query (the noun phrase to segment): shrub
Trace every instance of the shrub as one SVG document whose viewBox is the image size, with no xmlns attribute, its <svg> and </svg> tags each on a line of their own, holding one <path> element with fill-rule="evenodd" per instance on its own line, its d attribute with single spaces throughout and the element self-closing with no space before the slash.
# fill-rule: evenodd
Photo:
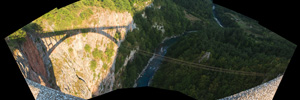
<svg viewBox="0 0 300 100">
<path fill-rule="evenodd" d="M 89 18 L 93 13 L 93 11 L 89 8 L 85 10 L 80 13 L 80 18 L 83 20 Z"/>
<path fill-rule="evenodd" d="M 30 23 L 28 24 L 22 28 L 24 31 L 29 32 L 35 32 L 39 33 L 42 32 L 43 28 L 41 26 L 36 23 Z"/>
<path fill-rule="evenodd" d="M 100 59 L 104 58 L 101 56 L 103 56 L 103 52 L 102 51 L 97 49 L 98 48 L 95 48 L 92 53 L 92 54 L 95 59 L 99 59 L 102 58 Z"/>
<path fill-rule="evenodd" d="M 72 53 L 73 51 L 73 49 L 71 47 L 68 49 L 69 53 Z"/>
<path fill-rule="evenodd" d="M 67 36 L 67 39 L 65 40 L 68 45 L 71 45 L 74 39 L 71 37 L 70 38 L 68 33 L 66 36 Z"/>
<path fill-rule="evenodd" d="M 116 8 L 114 2 L 111 0 L 103 0 L 102 3 L 102 7 L 104 8 L 108 8 L 112 10 L 115 10 Z"/>
<path fill-rule="evenodd" d="M 105 53 L 109 59 L 110 58 L 113 56 L 114 52 L 114 50 L 110 48 L 107 48 L 105 52 Z"/>
<path fill-rule="evenodd" d="M 84 48 L 85 51 L 90 53 L 91 48 L 87 43 Z"/>
<path fill-rule="evenodd" d="M 95 60 L 91 60 L 93 61 L 90 61 L 90 69 L 93 71 L 95 71 L 97 63 Z"/>
<path fill-rule="evenodd" d="M 120 40 L 121 36 L 120 37 L 120 32 L 116 32 L 118 33 L 115 33 L 114 37 L 116 40 Z"/>
<path fill-rule="evenodd" d="M 87 33 L 82 33 L 82 36 L 85 37 L 86 37 Z"/>
<path fill-rule="evenodd" d="M 9 38 L 9 40 L 18 41 L 16 42 L 21 42 L 25 41 L 26 33 L 27 32 L 21 29 L 18 30 L 12 34 L 8 36 Z"/>
<path fill-rule="evenodd" d="M 108 67 L 108 66 L 105 62 L 103 65 L 103 67 L 106 71 Z"/>
</svg>

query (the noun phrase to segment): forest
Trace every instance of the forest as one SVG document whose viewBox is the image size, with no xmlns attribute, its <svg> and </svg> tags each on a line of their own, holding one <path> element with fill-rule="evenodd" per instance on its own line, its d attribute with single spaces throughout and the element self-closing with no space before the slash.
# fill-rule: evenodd
<svg viewBox="0 0 300 100">
<path fill-rule="evenodd" d="M 133 50 L 139 47 L 139 49 L 145 50 L 149 52 L 153 52 L 156 47 L 161 43 L 164 37 L 168 37 L 173 35 L 177 35 L 183 33 L 189 24 L 188 20 L 184 18 L 183 14 L 183 9 L 178 7 L 175 3 L 170 0 L 155 0 L 152 4 L 161 6 L 161 9 L 155 9 L 155 7 L 147 8 L 144 10 L 147 18 L 143 18 L 142 15 L 143 12 L 136 12 L 134 15 L 134 21 L 137 25 L 138 29 L 134 29 L 132 32 L 128 32 L 126 37 L 124 41 L 118 50 L 118 54 L 116 60 L 115 73 L 117 73 L 124 63 L 126 56 L 130 55 L 130 50 Z M 121 80 L 122 88 L 131 88 L 134 84 L 134 82 L 138 75 L 146 65 L 150 57 L 142 55 L 135 54 L 134 60 L 128 63 L 124 70 L 121 74 L 119 78 L 115 78 Z M 159 31 L 151 26 L 156 22 L 164 26 L 165 32 Z"/>
<path fill-rule="evenodd" d="M 201 64 L 233 70 L 237 70 L 251 72 L 264 73 L 266 76 L 247 76 L 216 72 L 192 67 L 187 65 L 177 64 L 165 61 L 156 73 L 150 86 L 179 91 L 190 96 L 200 100 L 204 99 L 205 100 L 219 99 L 239 92 L 256 86 L 283 74 L 294 52 L 296 45 L 290 42 L 267 29 L 264 28 L 255 21 L 220 6 L 216 6 L 217 13 L 225 27 L 224 29 L 216 25 L 211 25 L 204 29 L 201 25 L 200 27 L 192 26 L 193 29 L 199 29 L 200 31 L 187 35 L 170 47 L 166 55 L 165 56 L 191 62 L 198 63 L 199 59 L 203 56 L 205 52 L 211 52 L 210 58 L 202 60 Z M 228 13 L 239 17 L 240 23 L 230 19 Z M 249 24 L 254 27 L 249 28 Z"/>
<path fill-rule="evenodd" d="M 212 4 L 211 0 L 153 0 L 154 7 L 147 7 L 141 10 L 138 6 L 142 6 L 146 0 L 83 0 L 60 9 L 54 9 L 48 13 L 34 21 L 37 25 L 33 24 L 29 24 L 9 36 L 9 45 L 13 47 L 24 41 L 27 32 L 32 31 L 28 29 L 33 29 L 38 33 L 43 33 L 41 29 L 45 28 L 36 26 L 43 26 L 43 21 L 47 20 L 49 24 L 55 24 L 54 31 L 69 30 L 71 25 L 79 25 L 90 16 L 93 14 L 92 9 L 93 6 L 105 8 L 120 12 L 127 11 L 132 14 L 134 21 L 138 28 L 128 32 L 125 39 L 118 49 L 115 66 L 115 74 L 120 72 L 120 76 L 116 76 L 116 80 L 120 81 L 122 88 L 132 88 L 139 74 L 147 64 L 150 57 L 138 54 L 135 54 L 133 61 L 129 61 L 127 66 L 123 66 L 125 59 L 129 55 L 131 50 L 138 48 L 153 53 L 157 46 L 161 43 L 164 38 L 181 34 L 188 30 L 199 30 L 183 37 L 168 49 L 166 56 L 190 62 L 198 63 L 199 59 L 207 52 L 210 52 L 210 57 L 201 61 L 201 64 L 227 69 L 251 72 L 264 73 L 265 77 L 257 76 L 248 76 L 223 73 L 200 69 L 191 67 L 187 65 L 178 64 L 164 61 L 155 75 L 150 86 L 160 88 L 171 90 L 175 90 L 181 92 L 197 99 L 203 100 L 219 99 L 253 87 L 272 79 L 279 75 L 284 73 L 287 66 L 294 52 L 296 45 L 290 42 L 260 25 L 254 20 L 220 6 L 216 5 L 216 13 L 220 20 L 220 22 L 224 24 L 224 28 L 219 27 L 213 18 L 212 11 Z M 104 54 L 96 50 L 91 50 L 90 45 L 85 45 L 84 50 L 88 52 L 92 52 L 92 56 L 98 59 L 104 59 L 101 55 L 113 56 L 112 48 L 108 48 Z M 184 10 L 200 19 L 201 20 L 192 23 L 184 17 Z M 164 27 L 165 33 L 153 27 L 154 23 L 158 23 Z M 90 65 L 91 70 L 95 68 L 96 62 L 91 60 Z M 114 37 L 118 39 L 121 37 L 117 33 Z M 142 17 L 143 12 L 148 18 Z M 157 9 L 158 5 L 162 8 Z M 82 30 L 83 33 L 88 30 Z M 78 14 L 79 9 L 81 12 Z"/>
<path fill-rule="evenodd" d="M 166 89 L 176 90 L 182 92 L 198 99 L 217 99 L 248 89 L 274 78 L 279 74 L 283 74 L 293 53 L 293 49 L 288 50 L 283 47 L 279 47 L 276 45 L 269 45 L 267 41 L 259 43 L 255 43 L 251 41 L 251 38 L 248 38 L 244 35 L 237 35 L 242 33 L 242 31 L 237 29 L 226 29 L 223 31 L 208 30 L 188 35 L 168 49 L 166 56 L 190 62 L 197 62 L 204 52 L 210 52 L 211 54 L 210 58 L 201 62 L 201 64 L 213 66 L 227 69 L 238 70 L 249 72 L 255 72 L 264 73 L 271 76 L 264 77 L 254 76 L 247 76 L 223 73 L 200 69 L 189 66 L 175 64 L 170 62 L 164 62 L 156 73 L 151 86 L 156 87 L 160 87 Z M 222 36 L 226 39 L 213 36 L 217 34 Z M 287 44 L 278 44 L 282 46 Z M 291 46 L 290 48 L 295 48 L 295 46 Z M 234 41 L 228 41 L 233 39 Z M 238 39 L 244 39 L 242 40 L 236 40 Z M 233 42 L 235 41 L 239 41 L 241 42 Z"/>
</svg>

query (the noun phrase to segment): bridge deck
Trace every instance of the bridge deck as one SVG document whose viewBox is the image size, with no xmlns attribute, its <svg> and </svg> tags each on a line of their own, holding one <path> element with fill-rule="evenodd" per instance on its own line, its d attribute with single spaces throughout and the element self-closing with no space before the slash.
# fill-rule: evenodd
<svg viewBox="0 0 300 100">
<path fill-rule="evenodd" d="M 77 97 L 67 94 L 61 92 L 57 90 L 43 86 L 39 84 L 28 79 L 25 79 L 33 95 L 36 100 L 84 100 L 84 99 Z"/>
<path fill-rule="evenodd" d="M 274 79 L 260 85 L 255 87 L 241 92 L 224 98 L 218 100 L 272 100 L 276 92 L 280 82 L 283 76 L 281 76 L 283 75 L 279 76 L 275 78 Z"/>
</svg>

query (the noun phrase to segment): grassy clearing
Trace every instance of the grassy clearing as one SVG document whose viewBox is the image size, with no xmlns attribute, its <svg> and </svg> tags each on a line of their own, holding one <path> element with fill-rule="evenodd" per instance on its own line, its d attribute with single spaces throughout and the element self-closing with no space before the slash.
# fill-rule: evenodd
<svg viewBox="0 0 300 100">
<path fill-rule="evenodd" d="M 187 19 L 193 22 L 196 21 L 200 21 L 200 19 L 188 13 L 184 10 L 185 16 Z"/>
</svg>

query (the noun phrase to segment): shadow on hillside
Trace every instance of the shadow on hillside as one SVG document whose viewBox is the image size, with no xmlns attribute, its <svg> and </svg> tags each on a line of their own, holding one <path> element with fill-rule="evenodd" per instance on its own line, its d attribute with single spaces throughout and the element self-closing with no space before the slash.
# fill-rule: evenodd
<svg viewBox="0 0 300 100">
<path fill-rule="evenodd" d="M 54 70 L 53 66 L 52 59 L 50 59 L 50 56 L 55 49 L 61 43 L 70 37 L 84 33 L 86 33 L 90 32 L 96 34 L 100 34 L 106 37 L 111 41 L 117 45 L 118 45 L 119 41 L 114 37 L 102 30 L 111 29 L 117 29 L 125 28 L 127 33 L 131 28 L 132 31 L 132 25 L 133 21 L 126 26 L 116 26 L 104 27 L 84 28 L 67 30 L 48 32 L 41 32 L 41 33 L 34 31 L 25 29 L 27 33 L 31 40 L 35 41 L 34 44 L 40 48 L 42 48 L 42 50 L 38 50 L 39 52 L 39 56 L 42 56 L 43 61 L 46 68 L 45 67 L 48 76 L 43 76 L 48 78 L 47 79 L 49 80 L 47 80 L 51 88 L 61 91 L 61 89 L 56 83 L 56 79 L 54 74 Z M 110 76 L 106 76 L 100 83 L 98 87 L 104 85 L 105 90 L 105 89 L 109 89 L 108 85 L 105 85 L 103 83 L 107 84 L 111 82 L 109 80 L 112 78 Z M 25 70 L 24 66 L 24 62 L 21 62 L 25 59 L 18 56 L 17 60 L 16 58 L 18 64 L 20 69 L 23 74 L 25 73 L 24 70 Z M 108 73 L 113 73 L 115 69 L 111 67 L 108 71 Z M 30 23 L 34 25 L 35 29 L 41 28 L 40 27 L 40 26 L 34 23 Z M 48 41 L 44 41 L 40 40 L 43 38 L 47 38 L 50 40 Z M 24 54 L 22 50 L 20 51 Z M 26 55 L 22 57 L 27 57 Z M 94 96 L 92 97 L 96 96 L 98 95 L 92 95 Z M 27 79 L 29 78 L 28 76 Z M 31 80 L 33 79 L 28 79 Z"/>
<path fill-rule="evenodd" d="M 96 34 L 100 34 L 106 37 L 119 46 L 120 43 L 119 42 L 115 37 L 110 34 L 109 34 L 102 30 L 111 29 L 118 29 L 125 28 L 126 30 L 126 32 L 133 29 L 131 25 L 132 25 L 133 22 L 132 22 L 126 26 L 118 26 L 98 27 L 84 28 L 74 29 L 64 30 L 49 32 L 26 32 L 31 35 L 33 39 L 37 39 L 40 43 L 41 48 L 50 48 L 42 51 L 45 52 L 43 59 L 48 75 L 44 77 L 48 77 L 48 81 L 51 85 L 51 88 L 62 91 L 61 90 L 61 89 L 56 83 L 56 77 L 55 79 L 53 64 L 50 58 L 50 56 L 52 53 L 60 44 L 61 43 L 70 37 L 78 35 L 83 33 L 87 33 L 90 32 Z M 108 82 L 110 83 L 111 81 L 107 81 L 112 77 L 108 76 L 104 76 L 106 77 L 99 83 L 98 87 L 102 87 L 103 86 L 105 92 L 105 89 L 109 89 L 108 85 L 104 85 L 103 83 L 108 84 Z M 115 70 L 112 66 L 108 71 L 110 71 L 107 73 L 114 73 Z M 132 16 L 134 16 L 138 14 L 140 15 L 145 10 L 140 10 L 142 11 L 139 11 Z M 47 38 L 50 40 L 48 41 L 42 41 L 41 38 Z M 99 96 L 97 95 L 93 95 L 92 97 Z M 36 26 L 39 27 L 41 26 Z M 56 37 L 58 36 L 59 38 Z M 114 62 L 116 61 L 111 61 Z"/>
</svg>

